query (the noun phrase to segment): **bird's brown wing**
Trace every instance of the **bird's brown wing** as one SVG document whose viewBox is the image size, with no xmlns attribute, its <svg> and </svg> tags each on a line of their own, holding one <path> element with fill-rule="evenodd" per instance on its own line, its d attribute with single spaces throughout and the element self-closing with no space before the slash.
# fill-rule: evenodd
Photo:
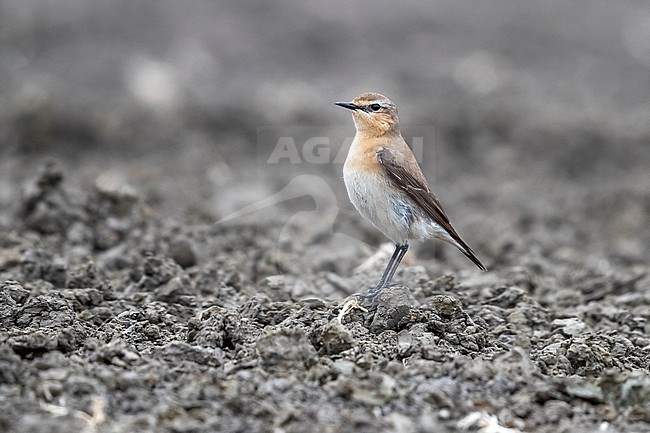
<svg viewBox="0 0 650 433">
<path fill-rule="evenodd" d="M 429 188 L 416 162 L 412 161 L 410 165 L 414 165 L 408 170 L 403 163 L 400 163 L 390 150 L 381 147 L 377 152 L 378 163 L 384 168 L 389 177 L 397 187 L 404 191 L 430 218 L 447 232 L 457 244 L 457 247 L 474 263 L 482 270 L 487 270 L 473 251 L 462 239 L 451 224 L 447 215 L 438 199 Z"/>
</svg>

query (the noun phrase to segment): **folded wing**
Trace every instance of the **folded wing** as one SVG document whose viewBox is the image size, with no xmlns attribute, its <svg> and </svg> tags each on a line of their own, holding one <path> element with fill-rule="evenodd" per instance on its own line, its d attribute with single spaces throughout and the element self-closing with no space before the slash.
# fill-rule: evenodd
<svg viewBox="0 0 650 433">
<path fill-rule="evenodd" d="M 420 174 L 419 167 L 416 166 L 417 172 L 413 168 L 409 170 L 403 165 L 399 163 L 393 154 L 387 149 L 382 148 L 377 151 L 377 157 L 380 164 L 385 170 L 389 177 L 395 185 L 406 193 L 415 203 L 421 207 L 430 218 L 447 232 L 455 242 L 460 251 L 464 253 L 475 265 L 485 272 L 487 269 L 478 258 L 474 252 L 462 239 L 451 224 L 448 217 L 437 198 L 429 189 L 424 178 Z"/>
</svg>

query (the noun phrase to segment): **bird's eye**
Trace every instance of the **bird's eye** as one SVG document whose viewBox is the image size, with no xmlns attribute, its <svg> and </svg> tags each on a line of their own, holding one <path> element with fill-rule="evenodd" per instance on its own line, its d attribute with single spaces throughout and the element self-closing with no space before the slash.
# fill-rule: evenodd
<svg viewBox="0 0 650 433">
<path fill-rule="evenodd" d="M 370 109 L 375 112 L 379 111 L 381 107 L 380 104 L 375 103 L 375 104 L 370 105 Z"/>
</svg>

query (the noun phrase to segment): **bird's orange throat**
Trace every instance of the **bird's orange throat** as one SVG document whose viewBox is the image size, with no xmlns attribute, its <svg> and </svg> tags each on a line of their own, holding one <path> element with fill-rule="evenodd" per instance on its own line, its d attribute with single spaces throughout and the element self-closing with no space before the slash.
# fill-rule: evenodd
<svg viewBox="0 0 650 433">
<path fill-rule="evenodd" d="M 399 130 L 398 125 L 395 119 L 388 115 L 382 115 L 368 116 L 362 113 L 353 112 L 353 118 L 357 132 L 368 138 L 395 134 L 399 134 Z"/>
</svg>

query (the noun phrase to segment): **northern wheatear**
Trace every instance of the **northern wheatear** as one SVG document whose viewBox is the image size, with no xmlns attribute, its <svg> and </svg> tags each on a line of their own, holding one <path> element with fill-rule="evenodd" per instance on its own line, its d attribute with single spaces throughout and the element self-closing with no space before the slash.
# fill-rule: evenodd
<svg viewBox="0 0 650 433">
<path fill-rule="evenodd" d="M 343 168 L 344 180 L 350 200 L 360 214 L 396 244 L 396 248 L 378 284 L 367 293 L 372 298 L 389 284 L 408 248 L 409 239 L 441 239 L 456 247 L 482 270 L 487 270 L 472 250 L 461 238 L 451 224 L 439 201 L 430 189 L 413 153 L 403 138 L 399 129 L 397 108 L 393 102 L 381 94 L 373 93 L 364 93 L 350 102 L 336 102 L 337 105 L 351 110 L 356 132 Z"/>
</svg>

